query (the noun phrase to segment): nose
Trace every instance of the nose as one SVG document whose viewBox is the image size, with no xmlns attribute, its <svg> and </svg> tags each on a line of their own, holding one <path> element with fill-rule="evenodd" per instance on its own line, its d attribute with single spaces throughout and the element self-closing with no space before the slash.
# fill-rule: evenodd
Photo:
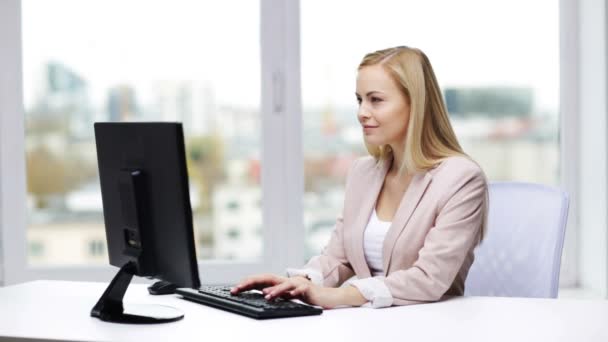
<svg viewBox="0 0 608 342">
<path fill-rule="evenodd" d="M 359 107 L 357 114 L 358 119 L 360 123 L 364 123 L 366 121 L 371 118 L 371 114 L 369 110 L 362 104 Z"/>
</svg>

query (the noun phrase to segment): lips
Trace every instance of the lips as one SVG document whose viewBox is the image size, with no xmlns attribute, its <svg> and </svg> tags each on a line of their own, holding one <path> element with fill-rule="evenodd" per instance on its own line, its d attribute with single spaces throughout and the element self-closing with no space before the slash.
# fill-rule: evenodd
<svg viewBox="0 0 608 342">
<path fill-rule="evenodd" d="M 373 130 L 379 126 L 364 125 L 363 127 L 363 131 L 365 135 L 371 134 L 375 131 Z"/>
</svg>

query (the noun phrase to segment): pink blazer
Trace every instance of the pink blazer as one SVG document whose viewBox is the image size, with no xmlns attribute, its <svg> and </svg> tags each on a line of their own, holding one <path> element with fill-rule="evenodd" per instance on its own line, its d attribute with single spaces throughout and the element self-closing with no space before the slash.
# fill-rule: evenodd
<svg viewBox="0 0 608 342">
<path fill-rule="evenodd" d="M 488 198 L 486 178 L 479 166 L 474 162 L 464 157 L 449 157 L 432 169 L 415 175 L 401 201 L 385 238 L 383 248 L 384 281 L 391 293 L 394 305 L 406 305 L 439 300 L 443 295 L 463 295 L 466 276 L 474 258 L 473 250 L 481 241 L 487 216 Z M 338 218 L 329 242 L 320 255 L 312 258 L 305 267 L 318 270 L 323 276 L 324 286 L 337 287 L 355 274 L 359 279 L 372 277 L 364 255 L 363 244 L 364 230 L 374 207 L 390 164 L 390 160 L 377 163 L 372 156 L 356 159 L 347 176 L 343 214 Z"/>
</svg>

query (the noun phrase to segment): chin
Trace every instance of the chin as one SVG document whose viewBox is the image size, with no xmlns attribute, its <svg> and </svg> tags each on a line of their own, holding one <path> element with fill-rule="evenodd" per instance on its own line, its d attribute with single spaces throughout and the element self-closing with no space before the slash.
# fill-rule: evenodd
<svg viewBox="0 0 608 342">
<path fill-rule="evenodd" d="M 386 143 L 384 140 L 374 139 L 364 139 L 364 141 L 367 145 L 378 146 L 386 145 Z"/>
</svg>

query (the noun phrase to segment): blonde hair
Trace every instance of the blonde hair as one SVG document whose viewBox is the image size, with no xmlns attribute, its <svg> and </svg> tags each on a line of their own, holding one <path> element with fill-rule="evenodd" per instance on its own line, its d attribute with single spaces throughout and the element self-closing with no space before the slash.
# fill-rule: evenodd
<svg viewBox="0 0 608 342">
<path fill-rule="evenodd" d="M 445 104 L 433 70 L 428 58 L 420 49 L 401 46 L 377 51 L 367 54 L 359 65 L 358 71 L 367 66 L 382 65 L 400 86 L 410 104 L 410 110 L 409 121 L 404 143 L 405 148 L 403 162 L 398 171 L 416 172 L 430 169 L 447 157 L 454 156 L 466 156 L 461 147 L 451 126 Z M 379 162 L 393 155 L 390 146 L 381 146 L 366 144 L 367 150 Z"/>
</svg>

